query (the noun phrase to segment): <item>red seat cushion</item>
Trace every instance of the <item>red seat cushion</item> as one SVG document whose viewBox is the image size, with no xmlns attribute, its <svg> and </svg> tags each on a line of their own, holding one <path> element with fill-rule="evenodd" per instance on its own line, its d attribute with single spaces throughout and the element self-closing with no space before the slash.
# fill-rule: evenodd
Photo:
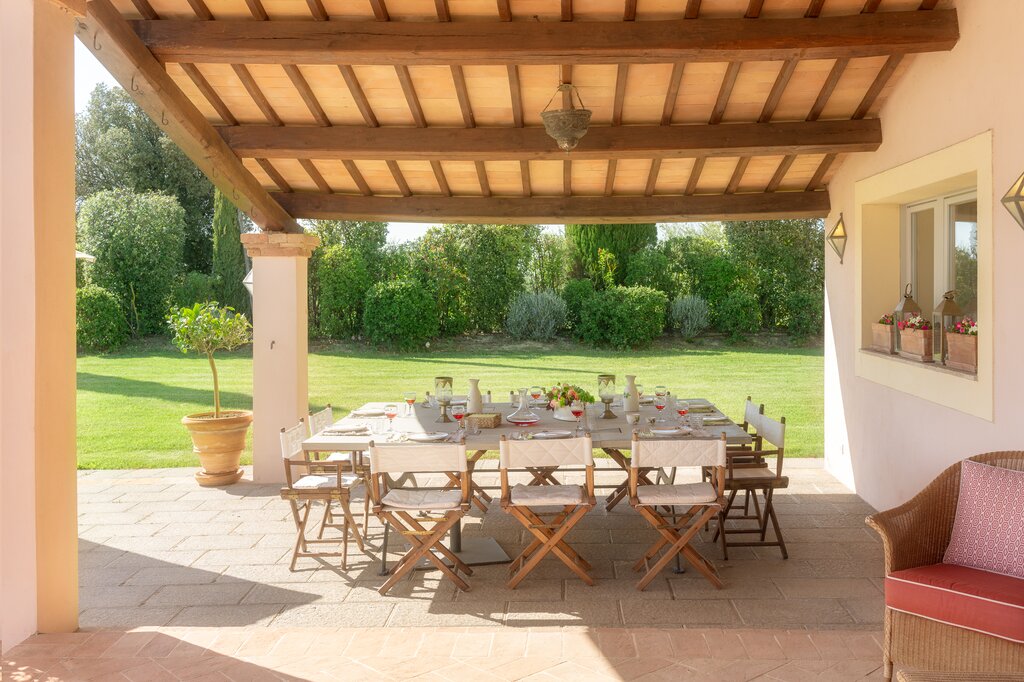
<svg viewBox="0 0 1024 682">
<path fill-rule="evenodd" d="M 888 607 L 896 610 L 1020 643 L 1024 643 L 1024 579 L 951 564 L 935 564 L 893 572 L 885 578 L 885 600 Z"/>
</svg>

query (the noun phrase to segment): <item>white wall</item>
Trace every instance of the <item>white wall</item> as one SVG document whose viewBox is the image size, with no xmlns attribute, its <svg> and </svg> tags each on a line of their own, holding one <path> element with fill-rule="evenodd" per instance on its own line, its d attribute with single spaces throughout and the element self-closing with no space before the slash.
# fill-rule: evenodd
<svg viewBox="0 0 1024 682">
<path fill-rule="evenodd" d="M 1024 170 L 1024 44 L 1020 30 L 1024 23 L 1024 2 L 1000 0 L 958 1 L 961 39 L 951 52 L 916 56 L 880 112 L 884 142 L 876 153 L 849 156 L 829 185 L 832 207 L 827 225 L 831 227 L 843 212 L 851 236 L 844 265 L 828 250 L 826 269 L 825 420 L 826 467 L 876 508 L 888 508 L 909 499 L 949 464 L 976 453 L 1004 449 L 1024 449 L 1024 423 L 1019 414 L 1024 405 L 1024 233 L 1000 203 L 1001 197 Z M 855 290 L 856 274 L 861 267 L 856 243 L 860 226 L 849 217 L 856 215 L 854 183 L 992 130 L 992 192 L 977 199 L 990 204 L 992 219 L 990 227 L 992 242 L 993 317 L 981 334 L 993 334 L 993 420 L 982 419 L 857 376 L 855 367 L 859 344 Z M 919 301 L 923 308 L 929 309 L 935 302 Z M 893 291 L 893 306 L 900 293 Z M 867 263 L 863 275 L 871 276 Z"/>
</svg>

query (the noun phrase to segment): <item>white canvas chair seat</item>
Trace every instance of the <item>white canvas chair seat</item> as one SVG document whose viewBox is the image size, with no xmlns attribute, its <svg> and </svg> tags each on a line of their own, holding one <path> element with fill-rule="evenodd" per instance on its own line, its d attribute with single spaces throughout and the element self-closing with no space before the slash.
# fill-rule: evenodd
<svg viewBox="0 0 1024 682">
<path fill-rule="evenodd" d="M 462 496 L 460 491 L 456 490 L 445 491 L 435 490 L 395 489 L 385 494 L 381 501 L 383 507 L 389 509 L 398 509 L 424 511 L 438 511 L 454 509 L 461 505 Z"/>
<path fill-rule="evenodd" d="M 648 506 L 687 506 L 709 504 L 716 504 L 718 497 L 717 491 L 709 482 L 668 485 L 648 485 L 638 486 L 637 498 L 639 505 Z"/>
<path fill-rule="evenodd" d="M 537 506 L 555 506 L 576 505 L 583 502 L 585 492 L 583 486 L 577 485 L 541 485 L 537 486 L 518 484 L 511 489 L 511 501 L 512 505 Z"/>
</svg>

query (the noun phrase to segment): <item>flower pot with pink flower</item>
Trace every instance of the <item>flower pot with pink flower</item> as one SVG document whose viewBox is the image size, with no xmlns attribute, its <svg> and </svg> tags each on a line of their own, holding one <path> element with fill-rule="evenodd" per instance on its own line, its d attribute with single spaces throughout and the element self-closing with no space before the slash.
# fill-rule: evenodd
<svg viewBox="0 0 1024 682">
<path fill-rule="evenodd" d="M 574 401 L 579 401 L 585 404 L 595 403 L 595 399 L 592 394 L 578 386 L 566 383 L 558 383 L 545 392 L 548 403 L 547 408 L 554 411 L 554 418 L 561 421 L 577 421 L 577 417 L 572 414 L 571 406 Z"/>
<path fill-rule="evenodd" d="M 895 334 L 896 328 L 893 314 L 890 313 L 882 316 L 876 323 L 871 324 L 872 332 L 872 341 L 871 348 L 876 351 L 891 355 L 896 353 Z"/>
<path fill-rule="evenodd" d="M 900 335 L 900 355 L 912 359 L 922 362 L 934 362 L 933 351 L 933 329 L 930 321 L 919 315 L 915 315 L 897 322 Z"/>
<path fill-rule="evenodd" d="M 952 368 L 973 373 L 977 373 L 977 344 L 978 324 L 972 317 L 965 317 L 954 323 L 947 331 L 946 337 L 947 343 L 947 351 L 946 366 Z"/>
</svg>

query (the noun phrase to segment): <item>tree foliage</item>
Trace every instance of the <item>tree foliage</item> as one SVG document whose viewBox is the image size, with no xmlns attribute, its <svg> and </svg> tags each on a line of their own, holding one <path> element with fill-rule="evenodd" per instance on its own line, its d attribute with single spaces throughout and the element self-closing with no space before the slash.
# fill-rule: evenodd
<svg viewBox="0 0 1024 682">
<path fill-rule="evenodd" d="M 84 350 L 106 352 L 121 347 L 129 339 L 129 327 L 116 297 L 105 289 L 96 285 L 86 285 L 76 291 L 76 333 L 77 345 Z"/>
<path fill-rule="evenodd" d="M 183 250 L 184 268 L 210 273 L 212 252 L 210 228 L 213 211 L 213 186 L 184 153 L 168 138 L 123 89 L 100 84 L 95 88 L 85 109 L 76 119 L 76 193 L 80 200 L 100 191 L 118 189 L 138 192 L 156 191 L 175 196 L 184 212 L 184 241 Z"/>
<path fill-rule="evenodd" d="M 429 293 L 419 282 L 411 280 L 395 280 L 376 284 L 368 292 L 365 303 L 364 325 L 367 336 L 372 343 L 379 346 L 407 350 L 420 347 L 439 333 L 435 307 Z"/>
<path fill-rule="evenodd" d="M 320 247 L 314 251 L 308 262 L 308 298 L 309 328 L 311 333 L 322 336 L 348 335 L 358 332 L 363 306 L 357 306 L 355 323 L 331 320 L 324 316 L 322 294 L 324 278 L 330 279 L 334 284 L 339 284 L 344 277 L 324 272 L 323 258 L 333 246 L 340 247 L 351 255 L 341 256 L 335 251 L 334 263 L 342 263 L 345 259 L 357 261 L 370 281 L 364 286 L 360 286 L 360 296 L 364 295 L 369 285 L 386 276 L 388 258 L 386 253 L 387 223 L 370 221 L 351 221 L 313 220 L 307 224 L 307 230 L 320 238 Z M 335 298 L 327 304 L 334 311 L 339 310 L 338 306 L 345 308 L 349 305 Z"/>
<path fill-rule="evenodd" d="M 84 267 L 86 280 L 107 289 L 116 296 L 134 335 L 152 334 L 163 330 L 163 321 L 169 295 L 183 268 L 182 260 L 185 226 L 184 212 L 174 197 L 153 193 L 138 194 L 124 189 L 97 192 L 84 201 L 78 214 L 78 242 L 82 248 L 96 257 L 96 261 Z"/>
<path fill-rule="evenodd" d="M 644 224 L 588 224 L 566 225 L 565 234 L 572 253 L 574 275 L 583 276 L 602 283 L 606 280 L 608 256 L 602 264 L 600 252 L 604 251 L 613 255 L 616 268 L 614 275 L 614 283 L 621 284 L 625 279 L 632 255 L 647 247 L 654 246 L 657 241 L 657 226 L 653 223 Z"/>
<path fill-rule="evenodd" d="M 249 294 L 243 283 L 246 272 L 246 266 L 244 250 L 240 240 L 241 234 L 241 225 L 238 209 L 220 191 L 216 191 L 214 200 L 213 235 L 213 275 L 216 279 L 217 300 L 241 313 L 248 313 L 250 306 Z"/>
</svg>

